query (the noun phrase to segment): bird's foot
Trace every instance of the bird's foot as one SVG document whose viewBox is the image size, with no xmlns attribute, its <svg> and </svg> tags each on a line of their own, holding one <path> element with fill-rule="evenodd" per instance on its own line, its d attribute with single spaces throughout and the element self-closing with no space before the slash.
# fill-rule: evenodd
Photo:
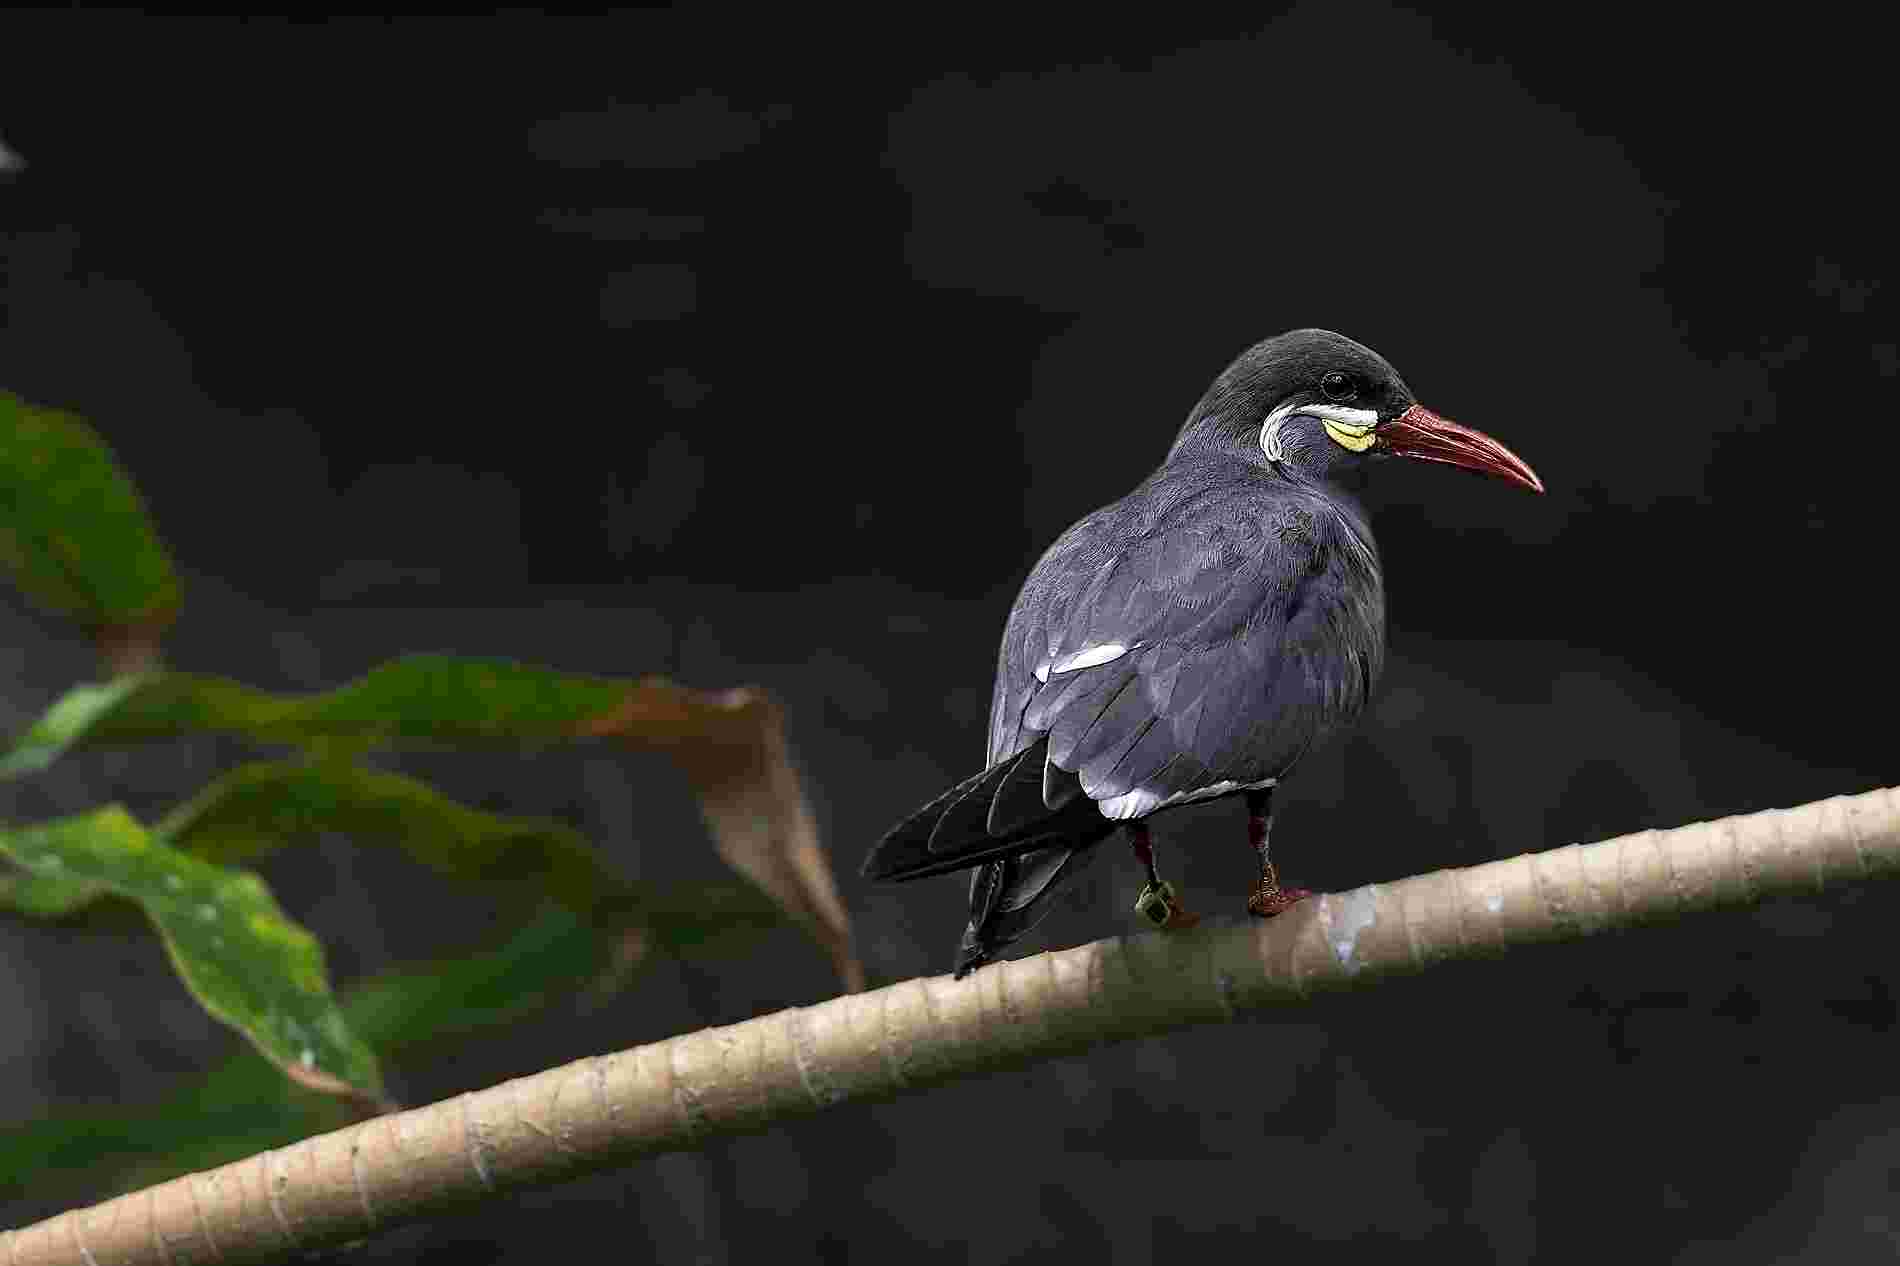
<svg viewBox="0 0 1900 1266">
<path fill-rule="evenodd" d="M 1135 911 L 1159 929 L 1178 930 L 1192 927 L 1200 922 L 1200 916 L 1187 910 L 1170 882 L 1160 881 L 1145 884 L 1135 904 Z"/>
<path fill-rule="evenodd" d="M 1261 918 L 1270 918 L 1286 911 L 1299 902 L 1313 896 L 1312 892 L 1304 889 L 1280 886 L 1276 880 L 1264 879 L 1249 898 L 1247 906 L 1250 915 Z"/>
</svg>

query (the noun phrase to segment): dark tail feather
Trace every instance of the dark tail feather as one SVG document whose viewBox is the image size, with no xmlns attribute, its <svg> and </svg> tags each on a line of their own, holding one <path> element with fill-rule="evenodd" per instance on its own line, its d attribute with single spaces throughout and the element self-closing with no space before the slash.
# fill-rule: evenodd
<svg viewBox="0 0 1900 1266">
<path fill-rule="evenodd" d="M 906 882 L 938 876 L 964 870 L 1002 859 L 1010 858 L 1033 849 L 1074 842 L 1073 834 L 1057 833 L 1027 833 L 998 840 L 972 841 L 964 848 L 952 854 L 933 855 L 910 862 L 906 868 L 893 871 L 864 871 L 865 877 L 884 882 Z"/>
<path fill-rule="evenodd" d="M 1116 824 L 1099 819 L 1088 835 L 989 863 L 979 868 L 972 878 L 969 921 L 958 946 L 954 976 L 959 979 L 994 959 L 997 953 L 1033 929 L 1053 909 L 1055 896 L 1097 855 L 1096 845 L 1113 832 Z"/>
<path fill-rule="evenodd" d="M 995 837 L 1007 837 L 1033 825 L 1048 817 L 1052 808 L 1060 807 L 1059 803 L 1053 805 L 1046 801 L 1043 793 L 1046 776 L 1046 744 L 1038 743 L 1023 751 L 1011 765 L 990 799 L 985 827 L 988 834 Z"/>
<path fill-rule="evenodd" d="M 1006 782 L 1026 753 L 991 767 L 982 774 L 960 785 L 966 789 L 945 807 L 931 830 L 926 848 L 932 854 L 955 852 L 968 841 L 991 837 L 987 827 L 991 805 L 1000 785 Z"/>
<path fill-rule="evenodd" d="M 866 858 L 861 867 L 861 875 L 876 880 L 889 880 L 910 877 L 912 868 L 930 861 L 929 843 L 939 821 L 955 803 L 988 776 L 989 770 L 952 787 L 890 828 Z"/>
<path fill-rule="evenodd" d="M 959 870 L 1086 833 L 1102 820 L 1090 800 L 1066 797 L 1054 810 L 1042 802 L 1046 742 L 1040 742 L 957 784 L 891 828 L 867 856 L 860 871 L 867 878 L 885 881 L 914 880 Z M 1058 770 L 1054 773 L 1065 790 L 1074 776 Z"/>
<path fill-rule="evenodd" d="M 1000 950 L 1032 929 L 1052 909 L 1052 899 L 1118 824 L 1103 818 L 1094 801 L 1084 795 L 1075 774 L 1047 764 L 1047 738 L 955 785 L 890 829 L 863 861 L 862 875 L 878 881 L 909 881 L 973 867 L 968 925 L 958 949 L 955 971 L 958 978 L 991 960 Z"/>
</svg>

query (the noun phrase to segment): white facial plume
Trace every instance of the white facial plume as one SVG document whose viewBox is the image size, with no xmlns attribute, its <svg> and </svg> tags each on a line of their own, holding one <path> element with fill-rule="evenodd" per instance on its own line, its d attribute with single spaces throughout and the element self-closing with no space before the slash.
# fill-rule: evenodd
<svg viewBox="0 0 1900 1266">
<path fill-rule="evenodd" d="M 1355 452 L 1363 452 L 1373 444 L 1372 429 L 1379 419 L 1376 410 L 1321 403 L 1288 403 L 1277 407 L 1267 417 L 1262 428 L 1260 441 L 1263 452 L 1271 462 L 1280 463 L 1286 460 L 1280 430 L 1286 419 L 1296 414 L 1320 418 L 1333 442 Z"/>
</svg>

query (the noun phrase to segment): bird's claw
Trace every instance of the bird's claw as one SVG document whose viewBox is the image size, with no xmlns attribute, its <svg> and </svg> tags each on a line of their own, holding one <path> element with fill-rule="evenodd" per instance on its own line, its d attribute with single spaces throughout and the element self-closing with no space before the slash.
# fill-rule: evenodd
<svg viewBox="0 0 1900 1266">
<path fill-rule="evenodd" d="M 1308 889 L 1281 887 L 1276 883 L 1270 886 L 1264 883 L 1248 898 L 1247 909 L 1253 917 L 1268 918 L 1283 913 L 1299 902 L 1313 895 Z"/>
<path fill-rule="evenodd" d="M 1187 910 L 1170 882 L 1145 884 L 1135 904 L 1135 911 L 1159 929 L 1180 929 L 1195 926 L 1200 920 L 1200 916 Z"/>
</svg>

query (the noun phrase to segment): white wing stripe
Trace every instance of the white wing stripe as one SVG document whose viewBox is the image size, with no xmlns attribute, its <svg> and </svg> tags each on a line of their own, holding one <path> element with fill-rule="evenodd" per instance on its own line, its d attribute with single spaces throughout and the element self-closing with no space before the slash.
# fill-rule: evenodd
<svg viewBox="0 0 1900 1266">
<path fill-rule="evenodd" d="M 1275 786 L 1278 780 L 1270 778 L 1251 784 L 1243 784 L 1228 779 L 1202 788 L 1176 793 L 1164 799 L 1153 792 L 1139 788 L 1118 796 L 1098 802 L 1099 810 L 1106 819 L 1122 821 L 1139 818 L 1162 808 L 1199 801 L 1241 790 L 1251 791 L 1262 790 Z"/>
<path fill-rule="evenodd" d="M 1076 651 L 1051 664 L 1046 662 L 1038 666 L 1036 675 L 1045 685 L 1050 675 L 1058 675 L 1106 664 L 1121 657 L 1134 647 L 1117 643 L 1105 643 Z"/>
</svg>

